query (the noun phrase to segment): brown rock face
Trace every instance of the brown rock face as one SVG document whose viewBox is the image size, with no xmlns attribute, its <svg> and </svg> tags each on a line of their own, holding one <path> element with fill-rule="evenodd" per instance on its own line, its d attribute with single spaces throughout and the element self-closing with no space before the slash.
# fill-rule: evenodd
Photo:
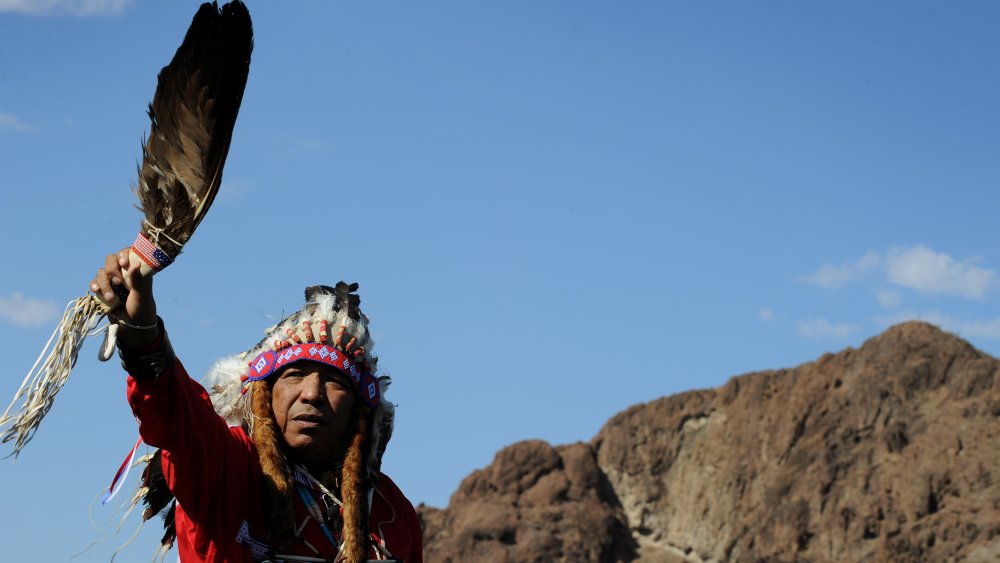
<svg viewBox="0 0 1000 563">
<path fill-rule="evenodd" d="M 443 511 L 423 506 L 418 507 L 425 532 L 425 559 L 430 562 L 486 561 L 535 562 L 558 561 L 612 561 L 629 559 L 632 541 L 624 516 L 598 466 L 593 448 L 582 443 L 554 448 L 542 440 L 517 443 L 498 453 L 492 465 L 467 477 L 453 496 L 449 507 Z"/>
<path fill-rule="evenodd" d="M 920 322 L 895 326 L 865 344 L 793 369 L 756 373 L 734 378 L 721 388 L 672 396 L 632 407 L 612 418 L 589 445 L 552 447 L 542 442 L 523 442 L 500 451 L 492 465 L 467 477 L 445 511 L 421 507 L 428 561 L 987 561 L 1000 560 L 1000 363 L 957 338 Z"/>
</svg>

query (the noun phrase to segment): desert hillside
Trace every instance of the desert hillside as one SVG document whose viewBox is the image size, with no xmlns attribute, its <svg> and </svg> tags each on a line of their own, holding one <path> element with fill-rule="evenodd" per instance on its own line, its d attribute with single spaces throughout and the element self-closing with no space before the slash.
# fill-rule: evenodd
<svg viewBox="0 0 1000 563">
<path fill-rule="evenodd" d="M 500 451 L 492 464 L 467 476 L 444 509 L 420 506 L 428 562 L 491 561 L 897 561 L 1000 561 L 1000 389 L 996 384 L 1000 363 L 962 340 L 927 324 L 912 322 L 892 327 L 859 348 L 828 355 L 796 368 L 737 376 L 719 388 L 685 393 L 633 406 L 613 417 L 589 443 L 555 446 L 539 441 L 519 442 Z"/>
</svg>

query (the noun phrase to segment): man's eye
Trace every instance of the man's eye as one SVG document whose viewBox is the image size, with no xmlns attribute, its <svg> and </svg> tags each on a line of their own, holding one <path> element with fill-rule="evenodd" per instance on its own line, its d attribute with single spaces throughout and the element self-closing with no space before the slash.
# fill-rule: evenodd
<svg viewBox="0 0 1000 563">
<path fill-rule="evenodd" d="M 326 384 L 332 385 L 336 387 L 346 389 L 347 387 L 347 382 L 341 377 L 330 377 L 325 380 Z"/>
</svg>

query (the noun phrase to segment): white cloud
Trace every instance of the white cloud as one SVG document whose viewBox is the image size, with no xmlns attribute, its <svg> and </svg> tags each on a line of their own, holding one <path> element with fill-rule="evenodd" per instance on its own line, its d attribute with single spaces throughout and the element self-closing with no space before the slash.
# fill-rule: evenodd
<svg viewBox="0 0 1000 563">
<path fill-rule="evenodd" d="M 241 198 L 245 193 L 249 191 L 248 184 L 244 182 L 236 181 L 230 181 L 224 179 L 219 189 L 216 199 L 216 203 L 236 201 Z"/>
<path fill-rule="evenodd" d="M 842 340 L 846 340 L 857 327 L 849 324 L 834 324 L 823 318 L 811 318 L 798 323 L 798 331 L 800 335 L 817 340 L 833 339 Z"/>
<path fill-rule="evenodd" d="M 838 265 L 825 264 L 815 273 L 798 279 L 828 289 L 837 289 L 874 271 L 882 270 L 887 281 L 897 286 L 925 293 L 940 293 L 981 300 L 996 283 L 998 276 L 995 271 L 978 266 L 975 259 L 958 261 L 948 254 L 935 251 L 922 245 L 915 245 L 910 247 L 891 249 L 884 258 L 875 252 L 869 252 L 855 262 L 848 262 Z M 903 296 L 884 290 L 879 292 L 879 300 L 883 306 L 890 307 L 898 304 Z"/>
<path fill-rule="evenodd" d="M 883 288 L 878 290 L 877 294 L 877 298 L 880 304 L 884 307 L 889 308 L 897 306 L 902 302 L 902 295 L 897 291 Z"/>
<path fill-rule="evenodd" d="M 26 297 L 18 291 L 9 296 L 0 296 L 0 317 L 14 325 L 22 327 L 36 327 L 53 321 L 59 315 L 59 309 L 54 302 L 47 300 L 40 300 Z"/>
<path fill-rule="evenodd" d="M 765 322 L 773 320 L 774 316 L 774 311 L 766 307 L 760 307 L 758 314 L 758 319 Z"/>
<path fill-rule="evenodd" d="M 78 16 L 95 16 L 118 15 L 128 6 L 132 4 L 133 0 L 0 0 L 0 12 L 11 12 L 39 16 L 68 14 Z"/>
<path fill-rule="evenodd" d="M 0 129 L 3 129 L 20 132 L 38 132 L 37 128 L 23 121 L 15 115 L 2 112 L 0 112 Z M 4 2 L 6 0 L 0 0 L 0 3 Z"/>
<path fill-rule="evenodd" d="M 800 280 L 829 289 L 839 288 L 871 271 L 880 265 L 880 256 L 874 252 L 869 252 L 855 262 L 838 265 L 824 265 L 816 272 L 807 276 L 803 276 Z"/>
<path fill-rule="evenodd" d="M 982 299 L 989 288 L 993 285 L 996 275 L 992 270 L 981 268 L 967 261 L 958 263 L 948 254 L 936 252 L 924 246 L 918 245 L 905 249 L 894 249 L 886 258 L 886 273 L 889 281 L 900 286 L 924 292 L 942 293 L 976 299 Z"/>
<path fill-rule="evenodd" d="M 958 321 L 953 325 L 943 325 L 950 330 L 961 336 L 973 338 L 980 338 L 1000 340 L 1000 317 L 995 319 L 984 321 Z"/>
</svg>

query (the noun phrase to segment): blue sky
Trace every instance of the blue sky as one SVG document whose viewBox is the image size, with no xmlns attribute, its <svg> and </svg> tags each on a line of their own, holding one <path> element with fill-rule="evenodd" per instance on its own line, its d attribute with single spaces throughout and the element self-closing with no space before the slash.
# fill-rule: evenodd
<svg viewBox="0 0 1000 563">
<path fill-rule="evenodd" d="M 305 285 L 358 280 L 384 370 L 393 375 L 398 424 L 384 466 L 413 501 L 443 506 L 462 478 L 511 442 L 535 437 L 562 444 L 591 438 L 609 417 L 632 404 L 687 390 L 715 386 L 740 373 L 793 366 L 861 342 L 897 322 L 918 317 L 939 324 L 995 356 L 1000 350 L 1000 256 L 995 235 L 1000 175 L 1000 37 L 994 31 L 1000 8 L 991 3 L 864 2 L 813 3 L 521 2 L 331 3 L 249 2 L 257 38 L 251 74 L 219 198 L 182 257 L 156 279 L 160 309 L 179 355 L 196 378 L 218 357 L 249 348 L 275 318 L 299 307 Z M 11 397 L 70 299 L 81 295 L 105 253 L 131 243 L 140 222 L 129 190 L 148 123 L 144 113 L 159 71 L 180 43 L 197 3 L 138 0 L 0 0 L 0 171 L 4 270 L 0 275 L 0 336 L 8 345 L 0 397 Z M 112 476 L 137 435 L 118 365 L 97 363 L 92 342 L 35 439 L 15 462 L 0 465 L 6 557 L 62 562 L 102 538 L 77 561 L 106 561 L 135 529 L 134 517 L 113 537 L 119 511 L 95 505 L 91 527 L 87 508 Z M 159 535 L 154 525 L 121 555 L 124 561 L 151 557 Z"/>
</svg>

